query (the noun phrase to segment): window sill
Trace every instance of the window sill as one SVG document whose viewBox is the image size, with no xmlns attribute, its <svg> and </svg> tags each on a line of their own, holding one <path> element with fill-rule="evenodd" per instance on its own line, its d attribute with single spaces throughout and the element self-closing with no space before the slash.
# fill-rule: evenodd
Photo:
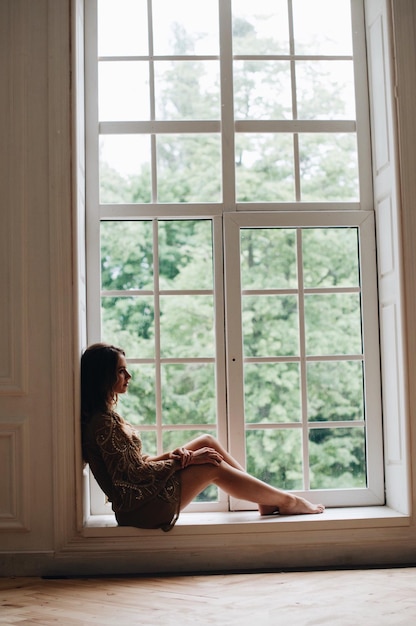
<svg viewBox="0 0 416 626">
<path fill-rule="evenodd" d="M 405 527 L 410 525 L 410 517 L 400 513 L 386 506 L 329 508 L 321 515 L 275 516 L 260 517 L 256 511 L 225 512 L 185 512 L 181 514 L 174 530 L 174 535 L 223 534 L 260 533 L 270 533 L 275 531 L 277 524 L 279 532 L 294 532 L 298 530 L 330 530 Z M 84 537 L 97 537 L 114 536 L 121 537 L 143 535 L 159 531 L 153 531 L 138 529 L 131 527 L 119 527 L 112 515 L 96 515 L 90 517 L 85 524 L 82 533 Z"/>
</svg>

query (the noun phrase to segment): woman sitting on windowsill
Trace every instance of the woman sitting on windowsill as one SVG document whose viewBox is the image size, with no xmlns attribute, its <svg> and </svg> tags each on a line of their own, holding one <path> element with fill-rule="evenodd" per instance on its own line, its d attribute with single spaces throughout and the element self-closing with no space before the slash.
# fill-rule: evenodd
<svg viewBox="0 0 416 626">
<path fill-rule="evenodd" d="M 246 473 L 236 460 L 210 435 L 203 435 L 185 444 L 181 448 L 153 457 L 142 453 L 142 445 L 138 433 L 114 411 L 119 394 L 126 393 L 131 376 L 128 372 L 124 350 L 101 343 L 92 345 L 84 351 L 81 361 L 81 388 L 82 442 L 83 456 L 99 485 L 110 501 L 119 525 L 143 528 L 161 528 L 166 531 L 173 527 L 181 511 L 201 492 L 210 484 L 214 484 L 235 498 L 257 503 L 261 515 L 279 514 L 283 515 L 323 513 L 324 505 L 315 505 L 300 497 L 273 487 Z"/>
</svg>

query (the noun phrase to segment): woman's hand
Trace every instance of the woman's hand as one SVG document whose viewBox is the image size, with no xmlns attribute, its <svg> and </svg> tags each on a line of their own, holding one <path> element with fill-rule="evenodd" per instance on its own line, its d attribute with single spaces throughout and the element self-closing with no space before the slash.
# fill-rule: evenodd
<svg viewBox="0 0 416 626">
<path fill-rule="evenodd" d="M 186 448 L 179 448 L 170 453 L 170 458 L 172 458 L 179 461 L 181 465 L 181 470 L 191 465 L 209 464 L 218 465 L 222 462 L 223 458 L 221 454 L 213 448 L 204 447 L 196 450 L 190 450 Z"/>
</svg>

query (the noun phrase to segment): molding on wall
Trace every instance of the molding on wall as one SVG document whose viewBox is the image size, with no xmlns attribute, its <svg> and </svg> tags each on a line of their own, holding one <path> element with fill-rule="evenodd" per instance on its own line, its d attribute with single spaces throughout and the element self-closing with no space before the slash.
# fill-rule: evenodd
<svg viewBox="0 0 416 626">
<path fill-rule="evenodd" d="M 0 396 L 21 396 L 27 394 L 28 386 L 27 273 L 26 231 L 27 227 L 27 162 L 25 148 L 27 144 L 27 66 L 28 58 L 25 38 L 20 27 L 20 15 L 19 7 L 14 7 L 9 3 L 3 3 L 0 22 L 0 57 L 6 70 L 0 91 L 1 133 L 3 148 L 0 152 L 0 169 L 4 174 L 1 203 L 0 256 L 0 282 L 2 293 L 0 304 L 0 327 L 2 331 L 0 338 Z"/>
<path fill-rule="evenodd" d="M 2 494 L 0 506 L 0 531 L 29 531 L 30 496 L 29 489 L 30 482 L 29 463 L 29 427 L 26 418 L 14 418 L 10 422 L 0 421 L 0 473 L 2 484 Z"/>
</svg>

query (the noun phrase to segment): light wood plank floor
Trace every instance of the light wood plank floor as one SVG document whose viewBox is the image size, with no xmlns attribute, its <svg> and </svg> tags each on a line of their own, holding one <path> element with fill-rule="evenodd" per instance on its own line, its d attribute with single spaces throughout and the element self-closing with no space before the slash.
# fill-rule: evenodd
<svg viewBox="0 0 416 626">
<path fill-rule="evenodd" d="M 282 624 L 292 626 L 332 625 L 361 626 L 416 626 L 416 568 L 368 570 L 206 575 L 161 577 L 111 577 L 52 579 L 28 578 L 0 578 L 0 624 L 25 626 L 58 624 L 64 626 L 89 625 L 196 626 L 212 625 L 233 626 L 272 626 Z"/>
</svg>

